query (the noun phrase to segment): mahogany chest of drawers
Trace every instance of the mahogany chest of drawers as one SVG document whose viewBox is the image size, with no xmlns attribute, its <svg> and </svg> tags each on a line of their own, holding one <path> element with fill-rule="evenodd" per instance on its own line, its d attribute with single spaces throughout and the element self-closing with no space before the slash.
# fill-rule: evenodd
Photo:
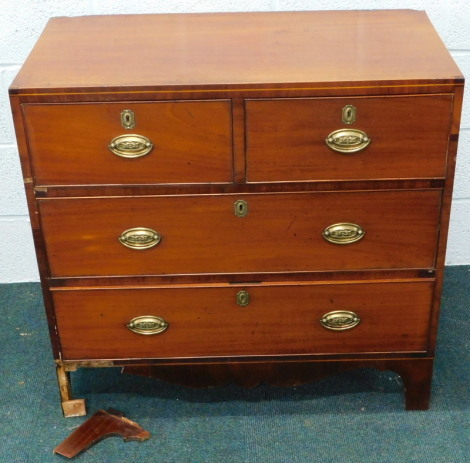
<svg viewBox="0 0 470 463">
<path fill-rule="evenodd" d="M 127 372 L 149 375 L 194 386 L 209 386 L 233 382 L 249 387 L 263 381 L 290 386 L 348 369 L 371 367 L 399 372 L 405 385 L 407 409 L 428 408 L 464 79 L 422 11 L 368 11 L 105 16 L 52 19 L 11 87 L 10 95 L 63 408 L 66 417 L 85 413 L 84 400 L 72 398 L 68 373 L 82 367 L 123 366 Z"/>
</svg>

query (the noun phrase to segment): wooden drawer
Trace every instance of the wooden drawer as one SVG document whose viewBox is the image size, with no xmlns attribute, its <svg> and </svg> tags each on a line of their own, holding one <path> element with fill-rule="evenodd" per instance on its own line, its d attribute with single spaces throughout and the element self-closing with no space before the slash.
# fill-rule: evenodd
<svg viewBox="0 0 470 463">
<path fill-rule="evenodd" d="M 383 179 L 424 178 L 444 177 L 452 107 L 452 95 L 439 95 L 388 97 L 344 98 L 310 98 L 259 100 L 246 100 L 246 135 L 247 181 L 252 182 Z M 370 144 L 362 151 L 349 154 L 338 153 L 327 146 L 325 140 L 331 133 L 340 129 L 359 129 L 367 134 Z M 347 104 L 356 107 L 356 121 L 349 125 L 342 122 L 342 110 Z"/>
<path fill-rule="evenodd" d="M 63 359 L 126 358 L 166 358 L 173 357 L 314 354 L 400 352 L 425 351 L 427 347 L 428 328 L 433 284 L 429 282 L 362 283 L 298 284 L 243 287 L 161 287 L 157 289 L 90 289 L 53 291 Z M 159 317 L 168 323 L 168 328 L 159 334 L 151 335 L 136 334 L 125 327 L 132 319 L 147 315 Z M 320 322 L 324 315 L 334 311 L 347 311 L 356 314 L 361 321 L 356 327 L 342 331 L 327 329 Z M 237 302 L 237 294 L 240 290 L 249 293 L 249 305 L 241 307 Z"/>
<path fill-rule="evenodd" d="M 231 105 L 229 100 L 210 101 L 179 101 L 139 103 L 49 104 L 22 104 L 31 156 L 33 172 L 38 185 L 121 184 L 190 183 L 232 182 L 232 162 Z M 118 136 L 133 134 L 147 137 L 154 146 L 149 153 L 139 157 L 126 158 L 112 153 L 108 146 Z M 126 109 L 134 112 L 135 127 L 126 130 L 121 124 L 121 114 Z M 120 154 L 135 156 L 135 152 L 129 149 Z"/>
<path fill-rule="evenodd" d="M 99 198 L 44 199 L 39 201 L 43 229 L 51 273 L 53 277 L 124 275 L 215 273 L 277 272 L 400 268 L 429 268 L 434 266 L 441 196 L 441 190 L 405 191 L 396 191 L 259 194 Z M 118 241 L 122 233 L 138 227 L 152 229 L 160 235 L 160 242 L 150 249 L 130 249 Z M 359 225 L 364 232 L 360 240 L 345 245 L 328 242 L 322 235 L 328 226 L 345 222 Z M 234 203 L 240 200 L 246 201 L 248 213 L 244 218 L 234 214 Z"/>
</svg>

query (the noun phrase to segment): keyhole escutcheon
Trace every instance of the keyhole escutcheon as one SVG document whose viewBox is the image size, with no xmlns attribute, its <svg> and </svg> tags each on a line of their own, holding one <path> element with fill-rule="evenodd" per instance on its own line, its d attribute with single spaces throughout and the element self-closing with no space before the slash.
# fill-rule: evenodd
<svg viewBox="0 0 470 463">
<path fill-rule="evenodd" d="M 121 111 L 121 124 L 123 128 L 127 129 L 131 129 L 135 127 L 135 115 L 133 111 L 128 109 Z"/>
<path fill-rule="evenodd" d="M 356 120 L 356 115 L 357 111 L 355 107 L 352 105 L 346 105 L 342 110 L 342 119 L 343 123 L 347 124 L 351 124 L 355 122 Z"/>
<path fill-rule="evenodd" d="M 234 210 L 235 216 L 240 217 L 240 218 L 245 217 L 248 213 L 248 205 L 246 201 L 242 200 L 237 200 L 234 204 Z"/>
</svg>

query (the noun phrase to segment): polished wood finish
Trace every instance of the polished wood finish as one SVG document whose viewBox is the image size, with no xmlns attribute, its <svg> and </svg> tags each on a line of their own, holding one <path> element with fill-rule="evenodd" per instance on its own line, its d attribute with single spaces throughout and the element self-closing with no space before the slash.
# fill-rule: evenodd
<svg viewBox="0 0 470 463">
<path fill-rule="evenodd" d="M 434 266 L 441 192 L 437 190 L 419 191 L 313 193 L 249 195 L 148 197 L 140 198 L 45 200 L 39 202 L 47 251 L 52 276 L 85 276 L 209 273 L 282 272 L 333 270 L 354 270 L 388 268 L 430 268 Z M 161 243 L 151 249 L 137 250 L 126 248 L 117 240 L 122 232 L 135 227 L 152 228 L 162 235 Z M 365 231 L 364 239 L 348 245 L 340 245 L 327 242 L 322 235 L 326 227 L 340 222 L 350 222 L 360 225 Z M 248 216 L 241 218 L 234 215 L 234 204 L 240 198 L 248 203 Z"/>
<path fill-rule="evenodd" d="M 246 100 L 247 182 L 280 181 L 306 181 L 314 178 L 320 180 L 343 179 L 371 179 L 445 177 L 446 151 L 450 129 L 452 94 L 411 97 L 385 97 L 351 98 Z M 349 154 L 341 154 L 330 149 L 325 142 L 330 133 L 341 128 L 361 129 L 371 140 L 370 145 L 361 152 Z M 353 105 L 357 111 L 356 121 L 346 127 L 342 120 L 342 109 L 347 105 Z"/>
<path fill-rule="evenodd" d="M 233 171 L 230 100 L 220 101 L 192 101 L 133 103 L 33 105 L 22 105 L 30 147 L 33 173 L 38 184 L 45 185 L 178 183 L 199 183 L 232 182 Z M 148 137 L 154 145 L 149 154 L 135 159 L 122 158 L 112 153 L 107 147 L 116 136 L 136 133 Z M 126 109 L 132 110 L 135 114 L 136 126 L 131 129 L 122 128 L 120 113 Z"/>
<path fill-rule="evenodd" d="M 358 191 L 420 189 L 443 189 L 446 183 L 444 178 L 438 179 L 404 179 L 384 180 L 350 181 L 340 180 L 336 181 L 308 182 L 247 183 L 216 184 L 154 185 L 110 185 L 64 186 L 36 186 L 35 193 L 37 198 L 57 198 L 99 196 L 113 197 L 120 196 L 145 196 L 185 194 L 202 194 L 247 193 L 277 193 L 281 192 L 346 191 Z"/>
<path fill-rule="evenodd" d="M 462 76 L 423 12 L 408 10 L 383 10 L 379 11 L 346 11 L 239 13 L 99 16 L 51 19 L 46 33 L 42 35 L 19 76 L 12 85 L 12 90 L 21 93 L 77 92 L 82 93 L 96 92 L 160 90 L 186 90 L 210 88 L 277 87 L 297 88 L 330 86 L 349 87 L 368 85 L 377 86 L 404 85 L 411 82 L 419 85 L 462 82 Z"/>
<path fill-rule="evenodd" d="M 10 93 L 54 356 L 57 363 L 64 411 L 74 402 L 67 373 L 78 368 L 116 366 L 189 385 L 211 386 L 233 382 L 250 387 L 265 381 L 274 384 L 298 384 L 329 374 L 368 366 L 400 373 L 406 389 L 407 410 L 428 408 L 464 80 L 423 12 L 393 10 L 83 17 L 53 18 L 10 89 Z M 148 157 L 120 160 L 107 149 L 111 139 L 126 132 L 147 135 L 156 145 Z M 340 127 L 364 130 L 373 141 L 364 151 L 349 156 L 330 151 L 324 139 Z M 138 226 L 155 228 L 164 237 L 158 246 L 143 252 L 124 248 L 116 239 L 124 230 Z M 328 332 L 317 320 L 330 307 L 365 313 L 359 326 L 341 333 Z M 320 236 L 326 226 L 339 222 L 356 222 L 366 230 L 365 239 L 341 247 L 327 242 Z M 131 318 L 157 309 L 171 324 L 164 334 L 142 337 L 123 327 Z M 136 114 L 136 127 L 128 131 L 120 126 L 120 111 L 131 108 Z M 359 110 L 352 125 L 342 124 L 341 109 L 351 103 Z M 232 204 L 240 198 L 249 202 L 249 215 L 235 218 Z M 253 295 L 248 307 L 238 307 L 233 294 L 243 289 Z"/>
<path fill-rule="evenodd" d="M 109 437 L 118 436 L 122 437 L 124 441 L 144 441 L 150 438 L 150 433 L 134 422 L 125 417 L 123 413 L 113 409 L 99 410 L 70 434 L 63 442 L 54 448 L 53 453 L 59 454 L 67 458 L 72 458 L 104 439 Z"/>
<path fill-rule="evenodd" d="M 64 360 L 139 357 L 144 358 L 213 357 L 255 355 L 286 355 L 305 354 L 424 351 L 427 345 L 428 327 L 433 284 L 429 282 L 369 283 L 355 282 L 347 284 L 307 284 L 239 286 L 143 289 L 94 289 L 78 291 L 54 291 L 54 297 Z M 332 331 L 321 326 L 320 320 L 324 314 L 338 310 L 347 310 L 356 313 L 362 319 L 358 326 L 345 331 Z M 157 335 L 140 335 L 129 330 L 126 325 L 131 319 L 145 315 L 155 315 L 169 323 L 168 329 Z M 240 307 L 235 300 L 239 290 L 248 290 L 251 302 L 245 307 Z"/>
<path fill-rule="evenodd" d="M 401 279 L 426 281 L 435 281 L 435 269 L 403 269 L 366 270 L 358 271 L 345 271 L 291 272 L 229 274 L 185 274 L 177 275 L 169 274 L 134 276 L 77 277 L 51 278 L 52 291 L 68 288 L 103 287 L 132 287 L 136 285 L 140 287 L 153 287 L 165 284 L 185 285 L 192 284 L 219 284 L 227 283 L 234 284 L 241 283 L 248 284 L 264 282 L 279 282 L 294 281 L 298 282 L 309 281 L 322 281 L 327 282 L 331 281 L 376 280 Z"/>
<path fill-rule="evenodd" d="M 441 223 L 439 241 L 436 254 L 436 271 L 438 275 L 433 304 L 433 315 L 430 328 L 430 336 L 429 349 L 430 355 L 434 355 L 436 347 L 436 342 L 443 282 L 446 253 L 452 198 L 453 186 L 453 182 L 455 174 L 457 151 L 459 136 L 459 131 L 463 100 L 463 86 L 456 89 L 454 100 L 451 136 L 449 140 L 446 189 L 445 187 L 443 194 L 440 223 Z"/>
<path fill-rule="evenodd" d="M 232 383 L 247 388 L 252 388 L 264 383 L 276 386 L 296 386 L 333 375 L 364 368 L 371 368 L 392 371 L 400 375 L 404 385 L 405 399 L 405 406 L 407 410 L 424 410 L 428 409 L 433 366 L 433 359 L 397 359 L 391 360 L 373 359 L 371 360 L 339 360 L 327 362 L 311 361 L 284 362 L 279 361 L 263 362 L 238 362 L 191 365 L 127 365 L 123 367 L 123 373 L 161 379 L 173 383 L 195 388 L 202 388 L 216 385 L 223 386 Z"/>
<path fill-rule="evenodd" d="M 60 348 L 56 329 L 55 314 L 49 289 L 49 279 L 50 273 L 45 250 L 37 204 L 29 158 L 27 140 L 24 128 L 21 109 L 21 103 L 18 97 L 14 95 L 10 97 L 10 101 L 15 128 L 17 142 L 23 176 L 30 221 L 36 254 L 46 314 L 53 356 L 56 359 L 60 357 Z"/>
</svg>

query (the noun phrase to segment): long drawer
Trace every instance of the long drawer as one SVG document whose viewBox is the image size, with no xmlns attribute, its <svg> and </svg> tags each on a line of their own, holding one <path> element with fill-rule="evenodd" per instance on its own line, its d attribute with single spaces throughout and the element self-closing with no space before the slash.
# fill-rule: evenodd
<svg viewBox="0 0 470 463">
<path fill-rule="evenodd" d="M 166 358 L 226 356 L 401 352 L 425 351 L 427 347 L 428 328 L 433 284 L 429 282 L 352 283 L 310 284 L 204 287 L 58 290 L 53 292 L 63 359 L 128 358 Z"/>
<path fill-rule="evenodd" d="M 229 100 L 199 101 L 195 100 L 142 103 L 128 102 L 117 103 L 63 104 L 26 104 L 22 106 L 36 185 L 121 184 L 195 183 L 228 182 L 233 181 L 232 131 L 231 104 Z"/>
<path fill-rule="evenodd" d="M 434 264 L 441 194 L 439 190 L 417 191 L 356 192 L 178 196 L 57 199 L 39 200 L 44 235 L 51 273 L 54 277 L 122 275 L 272 272 L 401 268 L 431 268 Z M 237 216 L 241 209 L 247 214 L 242 217 Z"/>
<path fill-rule="evenodd" d="M 247 178 L 249 182 L 300 181 L 317 180 L 346 180 L 439 177 L 444 178 L 445 173 L 452 104 L 452 94 L 418 96 L 350 98 L 292 98 L 246 101 Z M 330 138 L 330 146 L 325 142 Z"/>
</svg>

